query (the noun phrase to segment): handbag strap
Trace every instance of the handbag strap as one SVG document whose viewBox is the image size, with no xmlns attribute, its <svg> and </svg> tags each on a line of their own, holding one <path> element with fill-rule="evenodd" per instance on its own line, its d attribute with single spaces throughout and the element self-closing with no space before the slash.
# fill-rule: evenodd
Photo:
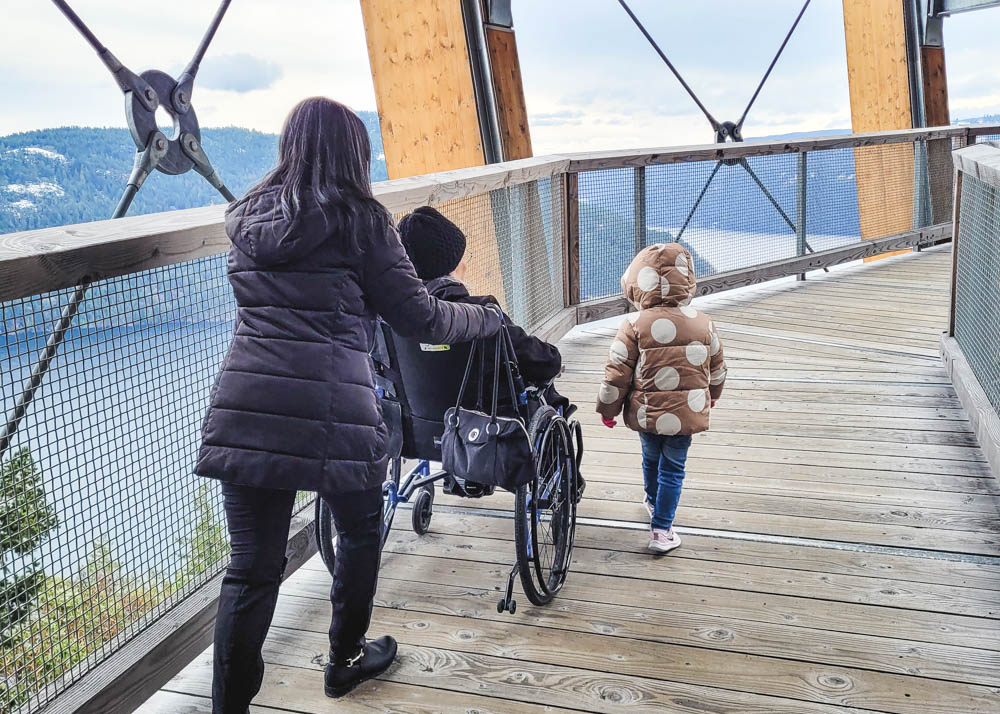
<svg viewBox="0 0 1000 714">
<path fill-rule="evenodd" d="M 501 380 L 501 358 L 503 359 L 505 378 L 514 409 L 521 415 L 518 386 L 521 381 L 518 368 L 512 361 L 514 353 L 512 340 L 505 320 L 501 311 L 500 328 L 495 339 L 492 398 L 490 408 L 490 423 L 497 424 L 499 405 L 499 395 Z M 477 409 L 481 410 L 483 406 L 485 355 L 485 338 L 473 340 L 456 403 L 456 414 L 461 407 L 472 372 L 472 367 L 477 357 L 479 358 L 479 365 L 477 385 Z"/>
<path fill-rule="evenodd" d="M 504 354 L 505 369 L 504 370 L 512 405 L 516 413 L 521 417 L 520 392 L 515 383 L 515 372 L 517 372 L 516 359 L 509 332 L 504 325 L 502 340 L 502 345 Z M 517 382 L 521 381 L 518 373 Z"/>
<path fill-rule="evenodd" d="M 497 334 L 494 355 L 494 370 L 493 391 L 491 413 L 491 423 L 496 423 L 497 419 L 498 411 L 499 390 L 500 380 L 499 373 L 501 350 L 504 345 L 503 338 L 503 333 L 505 326 L 501 318 L 501 329 Z"/>
<path fill-rule="evenodd" d="M 478 370 L 477 389 L 476 410 L 482 411 L 484 406 L 484 391 L 485 369 L 485 356 L 486 350 L 483 348 L 478 350 Z"/>
<path fill-rule="evenodd" d="M 507 363 L 508 367 L 508 375 L 512 401 L 516 410 L 520 413 L 522 412 L 522 404 L 520 397 L 525 388 L 520 372 L 516 357 L 516 353 L 510 331 L 505 326 L 504 333 L 507 349 L 508 359 Z M 526 413 L 521 413 L 522 417 L 526 419 Z"/>
<path fill-rule="evenodd" d="M 480 339 L 472 341 L 469 355 L 461 384 L 457 398 L 456 407 L 456 413 L 461 407 L 471 373 L 473 363 L 477 352 L 480 348 Z M 481 397 L 482 385 L 482 378 L 480 375 L 480 385 L 479 389 Z"/>
</svg>

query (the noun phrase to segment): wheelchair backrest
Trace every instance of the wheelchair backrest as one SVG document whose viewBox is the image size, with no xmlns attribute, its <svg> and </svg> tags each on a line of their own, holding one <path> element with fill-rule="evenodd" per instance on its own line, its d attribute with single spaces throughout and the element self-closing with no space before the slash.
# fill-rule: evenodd
<svg viewBox="0 0 1000 714">
<path fill-rule="evenodd" d="M 406 458 L 423 459 L 441 461 L 440 439 L 444 430 L 444 414 L 450 408 L 455 406 L 472 344 L 433 345 L 397 335 L 386 323 L 381 322 L 380 338 L 390 367 L 390 372 L 396 394 L 402 406 L 403 436 L 402 455 Z"/>
</svg>

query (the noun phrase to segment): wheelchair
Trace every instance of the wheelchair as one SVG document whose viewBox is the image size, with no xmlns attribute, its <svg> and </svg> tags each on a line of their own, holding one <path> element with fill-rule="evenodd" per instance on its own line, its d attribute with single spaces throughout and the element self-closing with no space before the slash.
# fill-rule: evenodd
<svg viewBox="0 0 1000 714">
<path fill-rule="evenodd" d="M 470 344 L 428 345 L 396 335 L 385 322 L 378 322 L 372 356 L 384 421 L 389 429 L 387 478 L 383 487 L 382 546 L 387 538 L 399 504 L 410 504 L 412 530 L 420 536 L 428 532 L 433 515 L 436 485 L 439 481 L 444 493 L 468 499 L 492 496 L 495 487 L 461 479 L 433 466 L 440 465 L 445 412 L 458 401 L 461 376 L 469 359 Z M 572 558 L 578 504 L 583 492 L 580 468 L 583 451 L 582 428 L 573 415 L 575 406 L 548 404 L 548 385 L 524 388 L 518 384 L 522 409 L 516 409 L 529 435 L 535 466 L 534 479 L 516 489 L 514 511 L 515 561 L 509 573 L 504 594 L 497 603 L 497 613 L 515 613 L 514 582 L 519 575 L 524 593 L 534 606 L 550 603 L 565 583 Z M 319 497 L 316 501 L 317 542 L 320 555 L 332 575 L 335 566 L 337 535 L 330 507 Z M 404 459 L 409 470 L 403 477 Z"/>
</svg>

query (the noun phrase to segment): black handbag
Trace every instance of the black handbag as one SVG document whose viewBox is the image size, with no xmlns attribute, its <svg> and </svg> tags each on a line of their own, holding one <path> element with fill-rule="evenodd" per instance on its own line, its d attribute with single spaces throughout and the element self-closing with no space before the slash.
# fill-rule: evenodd
<svg viewBox="0 0 1000 714">
<path fill-rule="evenodd" d="M 484 340 L 477 340 L 471 349 L 456 406 L 446 412 L 444 434 L 442 440 L 442 464 L 445 471 L 458 478 L 487 485 L 499 486 L 510 491 L 531 482 L 535 475 L 535 465 L 529 436 L 526 429 L 520 390 L 515 386 L 520 380 L 513 359 L 512 343 L 506 325 L 502 324 L 500 332 L 496 336 L 493 377 L 491 411 L 487 414 L 483 409 L 483 370 Z M 462 406 L 477 352 L 479 356 L 478 395 L 475 409 L 470 409 Z M 502 416 L 498 414 L 500 384 L 502 380 L 508 385 L 514 416 Z"/>
</svg>

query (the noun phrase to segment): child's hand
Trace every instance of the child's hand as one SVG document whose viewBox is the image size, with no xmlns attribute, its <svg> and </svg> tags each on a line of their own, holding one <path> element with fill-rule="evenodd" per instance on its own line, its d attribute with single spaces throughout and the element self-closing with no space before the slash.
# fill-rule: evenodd
<svg viewBox="0 0 1000 714">
<path fill-rule="evenodd" d="M 616 420 L 612 419 L 607 419 L 602 417 L 602 423 L 608 428 L 614 428 L 617 424 Z"/>
</svg>

